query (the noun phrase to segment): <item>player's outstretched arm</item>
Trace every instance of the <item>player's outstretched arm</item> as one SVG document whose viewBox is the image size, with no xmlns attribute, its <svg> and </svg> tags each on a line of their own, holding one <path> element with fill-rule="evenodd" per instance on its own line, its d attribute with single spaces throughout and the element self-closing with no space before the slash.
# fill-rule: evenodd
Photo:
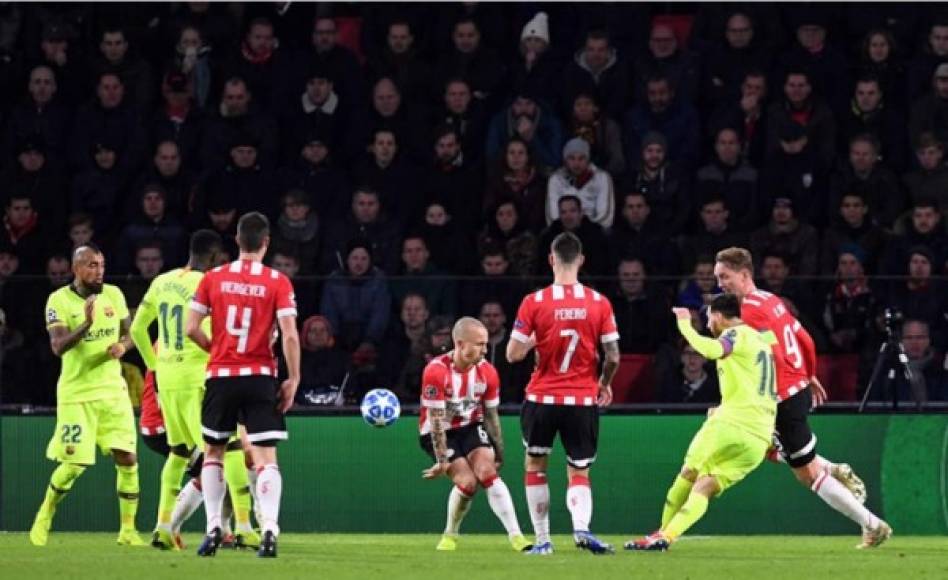
<svg viewBox="0 0 948 580">
<path fill-rule="evenodd" d="M 504 452 L 504 442 L 502 434 L 499 412 L 497 407 L 485 407 L 484 412 L 484 427 L 494 444 L 495 460 L 498 469 L 503 464 Z"/>
<path fill-rule="evenodd" d="M 296 317 L 291 315 L 278 317 L 282 340 L 282 348 L 288 371 L 288 378 L 281 384 L 280 401 L 280 411 L 285 413 L 292 407 L 300 380 L 300 342 L 296 325 Z"/>
<path fill-rule="evenodd" d="M 192 307 L 188 314 L 186 326 L 186 335 L 196 344 L 205 351 L 209 352 L 211 348 L 211 340 L 200 326 L 207 315 L 206 312 L 202 312 L 195 310 L 192 302 Z"/>
<path fill-rule="evenodd" d="M 677 307 L 672 309 L 677 319 L 677 325 L 680 332 L 689 344 L 700 354 L 710 360 L 722 358 L 725 354 L 724 346 L 721 341 L 699 335 L 693 327 L 691 323 L 691 312 L 686 308 Z"/>
<path fill-rule="evenodd" d="M 148 330 L 150 326 L 157 316 L 157 312 L 153 304 L 149 301 L 143 300 L 140 304 L 132 321 L 130 331 L 131 340 L 139 351 L 143 361 L 148 369 L 154 370 L 157 360 L 156 354 L 151 342 Z"/>
<path fill-rule="evenodd" d="M 130 335 L 130 318 L 127 316 L 120 321 L 120 336 L 118 341 L 108 347 L 107 351 L 110 357 L 114 359 L 119 359 L 127 352 L 133 348 L 133 344 Z"/>
</svg>

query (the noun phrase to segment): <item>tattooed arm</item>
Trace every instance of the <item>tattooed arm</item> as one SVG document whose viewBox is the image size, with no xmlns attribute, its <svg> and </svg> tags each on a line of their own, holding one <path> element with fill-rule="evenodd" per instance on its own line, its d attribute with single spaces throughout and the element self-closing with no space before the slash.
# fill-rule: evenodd
<svg viewBox="0 0 948 580">
<path fill-rule="evenodd" d="M 599 391 L 598 402 L 599 406 L 604 407 L 610 405 L 613 399 L 611 384 L 619 367 L 621 358 L 618 340 L 607 342 L 603 344 L 604 353 L 605 355 L 601 375 L 599 379 Z"/>
<path fill-rule="evenodd" d="M 437 408 L 428 408 L 429 420 L 431 424 L 431 431 L 430 435 L 434 452 L 436 463 L 431 467 L 423 471 L 423 477 L 426 479 L 434 479 L 447 473 L 450 464 L 448 460 L 445 423 L 446 417 L 446 410 Z"/>
<path fill-rule="evenodd" d="M 494 444 L 495 460 L 498 468 L 503 464 L 504 454 L 504 442 L 501 429 L 499 412 L 497 407 L 485 407 L 484 418 L 484 427 Z"/>
</svg>

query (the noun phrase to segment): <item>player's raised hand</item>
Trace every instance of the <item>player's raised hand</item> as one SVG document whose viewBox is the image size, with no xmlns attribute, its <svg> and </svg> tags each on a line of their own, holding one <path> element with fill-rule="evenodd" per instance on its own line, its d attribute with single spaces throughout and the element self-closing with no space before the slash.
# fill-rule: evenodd
<svg viewBox="0 0 948 580">
<path fill-rule="evenodd" d="M 297 389 L 299 384 L 298 380 L 288 378 L 282 382 L 278 396 L 279 397 L 277 409 L 284 414 L 293 406 Z"/>
<path fill-rule="evenodd" d="M 811 389 L 812 399 L 812 408 L 818 407 L 825 403 L 828 398 L 828 396 L 824 388 L 816 376 L 811 376 L 809 380 Z"/>
<path fill-rule="evenodd" d="M 597 403 L 599 407 L 607 407 L 612 403 L 613 399 L 613 393 L 611 385 L 604 385 L 600 384 L 597 399 Z"/>
<path fill-rule="evenodd" d="M 97 298 L 97 294 L 91 294 L 85 299 L 84 308 L 85 320 L 88 324 L 92 324 L 94 320 L 94 305 Z"/>
<path fill-rule="evenodd" d="M 434 465 L 427 469 L 423 470 L 422 475 L 424 479 L 432 480 L 447 474 L 449 467 L 449 463 L 436 462 Z"/>
<path fill-rule="evenodd" d="M 678 320 L 691 320 L 691 312 L 688 308 L 680 307 L 673 307 L 672 311 Z"/>
</svg>

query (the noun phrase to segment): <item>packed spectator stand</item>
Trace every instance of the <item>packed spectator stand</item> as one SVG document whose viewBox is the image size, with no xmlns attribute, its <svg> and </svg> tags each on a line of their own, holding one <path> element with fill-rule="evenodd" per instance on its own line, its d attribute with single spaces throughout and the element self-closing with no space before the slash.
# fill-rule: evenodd
<svg viewBox="0 0 948 580">
<path fill-rule="evenodd" d="M 459 314 L 481 317 L 490 332 L 489 358 L 500 370 L 504 403 L 520 402 L 531 363 L 508 364 L 503 354 L 521 297 L 551 280 L 546 250 L 557 233 L 573 231 L 585 245 L 584 281 L 611 297 L 619 326 L 623 364 L 615 384 L 617 403 L 713 403 L 717 392 L 714 369 L 680 339 L 669 309 L 675 304 L 699 311 L 716 289 L 713 254 L 734 244 L 752 250 L 759 287 L 780 295 L 813 336 L 820 352 L 820 375 L 835 401 L 855 401 L 862 395 L 885 332 L 885 310 L 901 315 L 897 325 L 911 368 L 924 377 L 924 392 L 912 392 L 903 379 L 872 385 L 870 400 L 948 401 L 948 219 L 948 12 L 936 3 L 680 3 L 194 3 L 4 3 L 0 8 L 0 175 L 5 225 L 0 243 L 0 305 L 3 311 L 1 405 L 53 406 L 58 363 L 48 346 L 43 310 L 47 294 L 70 281 L 70 251 L 91 239 L 105 249 L 108 281 L 119 285 L 134 308 L 156 274 L 186 262 L 188 233 L 204 226 L 222 233 L 231 260 L 236 219 L 245 211 L 263 211 L 274 223 L 268 263 L 291 277 L 297 293 L 303 353 L 299 406 L 355 401 L 366 389 L 389 386 L 408 404 L 417 400 L 421 370 L 429 358 L 450 348 L 450 327 Z M 142 361 L 129 354 L 126 374 L 134 391 Z"/>
</svg>

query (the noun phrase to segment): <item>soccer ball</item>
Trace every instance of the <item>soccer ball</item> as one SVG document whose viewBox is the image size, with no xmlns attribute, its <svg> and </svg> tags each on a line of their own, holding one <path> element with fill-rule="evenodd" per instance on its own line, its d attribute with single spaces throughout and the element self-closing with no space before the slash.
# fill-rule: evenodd
<svg viewBox="0 0 948 580">
<path fill-rule="evenodd" d="M 386 427 L 394 423 L 400 415 L 400 403 L 398 397 L 389 390 L 380 388 L 369 391 L 362 400 L 361 407 L 361 412 L 364 419 L 368 424 L 374 427 Z"/>
</svg>

